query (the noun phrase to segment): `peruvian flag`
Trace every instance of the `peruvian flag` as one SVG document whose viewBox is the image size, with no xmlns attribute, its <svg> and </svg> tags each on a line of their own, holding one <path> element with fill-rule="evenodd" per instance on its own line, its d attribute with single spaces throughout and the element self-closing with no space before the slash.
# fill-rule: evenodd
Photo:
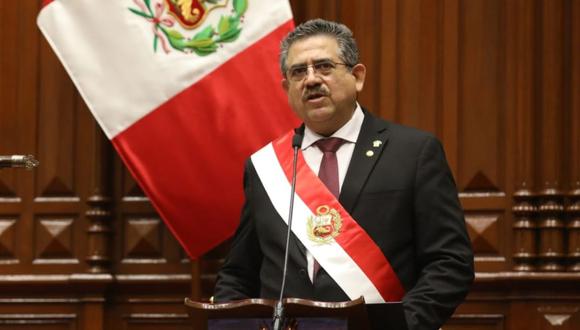
<svg viewBox="0 0 580 330">
<path fill-rule="evenodd" d="M 172 232 L 192 258 L 196 258 L 233 234 L 239 220 L 239 214 L 243 200 L 242 181 L 244 161 L 252 152 L 299 123 L 289 107 L 281 85 L 278 58 L 280 40 L 293 28 L 291 9 L 287 0 L 44 0 L 38 19 L 38 25 L 62 63 L 97 121 Z"/>
</svg>

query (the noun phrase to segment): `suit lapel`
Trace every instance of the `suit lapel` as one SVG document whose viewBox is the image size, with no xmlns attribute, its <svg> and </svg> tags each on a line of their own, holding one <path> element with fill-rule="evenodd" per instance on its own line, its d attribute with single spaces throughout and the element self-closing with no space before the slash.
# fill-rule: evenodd
<svg viewBox="0 0 580 330">
<path fill-rule="evenodd" d="M 368 178 L 388 141 L 388 128 L 387 123 L 378 119 L 366 111 L 364 111 L 365 117 L 355 147 L 340 193 L 339 200 L 343 206 L 348 212 L 352 212 L 360 194 Z"/>
</svg>

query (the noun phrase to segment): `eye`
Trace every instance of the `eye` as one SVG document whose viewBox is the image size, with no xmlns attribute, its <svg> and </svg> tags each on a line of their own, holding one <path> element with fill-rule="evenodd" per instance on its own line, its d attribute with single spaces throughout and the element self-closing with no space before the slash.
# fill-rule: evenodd
<svg viewBox="0 0 580 330">
<path fill-rule="evenodd" d="M 290 69 L 290 76 L 293 77 L 297 78 L 306 75 L 307 71 L 307 66 L 298 66 Z"/>
<path fill-rule="evenodd" d="M 332 71 L 335 67 L 333 63 L 329 61 L 325 61 L 317 63 L 314 65 L 316 70 L 322 73 L 328 73 Z"/>
</svg>

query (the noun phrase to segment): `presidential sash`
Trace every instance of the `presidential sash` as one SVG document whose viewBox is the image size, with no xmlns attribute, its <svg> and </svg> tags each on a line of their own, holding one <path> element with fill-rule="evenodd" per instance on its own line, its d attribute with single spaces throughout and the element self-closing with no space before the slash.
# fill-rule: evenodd
<svg viewBox="0 0 580 330">
<path fill-rule="evenodd" d="M 293 215 L 292 231 L 313 256 L 350 298 L 356 299 L 363 295 L 367 303 L 381 303 L 389 301 L 401 301 L 405 291 L 389 262 L 376 244 L 343 207 L 306 163 L 301 152 L 298 153 L 297 178 Z M 293 130 L 263 148 L 251 156 L 252 162 L 269 197 L 279 216 L 287 223 L 289 210 L 288 199 L 291 188 L 293 149 L 291 145 Z"/>
</svg>

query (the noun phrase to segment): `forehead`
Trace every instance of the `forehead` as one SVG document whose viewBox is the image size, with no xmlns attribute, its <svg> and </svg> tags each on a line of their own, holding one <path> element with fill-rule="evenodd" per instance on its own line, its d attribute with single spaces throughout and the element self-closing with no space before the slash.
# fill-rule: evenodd
<svg viewBox="0 0 580 330">
<path fill-rule="evenodd" d="M 337 60 L 339 56 L 339 49 L 337 41 L 334 37 L 326 35 L 316 35 L 314 36 L 308 37 L 294 42 L 290 47 L 288 53 L 287 63 L 290 67 L 295 64 L 308 63 L 320 59 L 330 59 Z"/>
</svg>

